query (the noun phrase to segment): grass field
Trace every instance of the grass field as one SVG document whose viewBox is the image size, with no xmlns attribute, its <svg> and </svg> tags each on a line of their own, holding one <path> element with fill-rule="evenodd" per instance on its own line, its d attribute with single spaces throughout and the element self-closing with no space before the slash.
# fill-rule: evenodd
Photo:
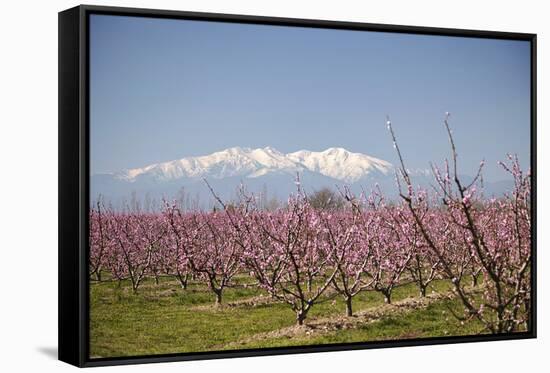
<svg viewBox="0 0 550 373">
<path fill-rule="evenodd" d="M 105 282 L 91 284 L 90 331 L 91 357 L 111 357 L 269 347 L 352 342 L 442 336 L 475 334 L 481 332 L 481 326 L 473 321 L 462 325 L 449 313 L 448 306 L 460 310 L 459 301 L 437 297 L 437 293 L 446 293 L 450 288 L 449 284 L 443 281 L 433 283 L 433 293 L 426 299 L 418 298 L 418 288 L 413 284 L 404 285 L 395 289 L 391 305 L 384 305 L 383 298 L 379 293 L 366 291 L 356 296 L 353 303 L 355 316 L 345 317 L 345 304 L 339 297 L 314 306 L 306 319 L 306 325 L 295 327 L 295 316 L 288 305 L 274 301 L 266 294 L 254 287 L 243 285 L 246 280 L 242 277 L 235 287 L 225 289 L 223 306 L 215 307 L 213 294 L 202 284 L 192 282 L 185 291 L 172 278 L 161 278 L 159 285 L 153 280 L 147 280 L 140 288 L 138 294 L 133 294 L 129 283 Z"/>
</svg>

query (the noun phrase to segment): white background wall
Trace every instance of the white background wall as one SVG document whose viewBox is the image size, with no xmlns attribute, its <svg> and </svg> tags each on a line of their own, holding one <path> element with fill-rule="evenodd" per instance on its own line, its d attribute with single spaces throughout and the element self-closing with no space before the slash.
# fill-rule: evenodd
<svg viewBox="0 0 550 373">
<path fill-rule="evenodd" d="M 11 1 L 2 2 L 0 15 L 0 287 L 0 370 L 6 372 L 29 371 L 67 371 L 73 368 L 56 360 L 57 342 L 57 12 L 78 4 L 73 1 Z M 538 141 L 539 145 L 538 258 L 539 275 L 538 310 L 539 338 L 535 340 L 497 342 L 267 357 L 119 367 L 109 369 L 117 371 L 174 371 L 183 369 L 187 372 L 242 371 L 282 372 L 301 371 L 354 371 L 461 372 L 533 372 L 548 369 L 549 333 L 548 285 L 550 281 L 550 257 L 544 252 L 550 238 L 546 227 L 550 222 L 549 172 L 546 166 L 550 159 L 550 133 L 546 125 L 548 121 L 550 49 L 550 25 L 543 1 L 418 0 L 388 1 L 317 1 L 281 0 L 257 1 L 249 0 L 137 1 L 90 1 L 94 4 L 274 16 L 427 26 L 538 33 Z"/>
</svg>

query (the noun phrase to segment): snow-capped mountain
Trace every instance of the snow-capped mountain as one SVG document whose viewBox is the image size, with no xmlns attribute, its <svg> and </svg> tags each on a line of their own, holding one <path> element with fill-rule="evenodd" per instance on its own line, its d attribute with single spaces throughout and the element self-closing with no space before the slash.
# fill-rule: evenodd
<svg viewBox="0 0 550 373">
<path fill-rule="evenodd" d="M 284 154 L 270 147 L 254 149 L 235 147 L 203 156 L 189 157 L 173 161 L 155 164 L 140 168 L 126 170 L 112 174 L 115 179 L 132 183 L 141 180 L 146 180 L 158 182 L 167 182 L 182 179 L 212 178 L 219 179 L 235 177 L 248 178 L 257 178 L 272 174 L 289 174 L 294 175 L 298 172 L 310 171 L 346 183 L 353 183 L 365 178 L 372 174 L 388 174 L 392 169 L 392 165 L 388 162 L 360 153 L 353 153 L 341 148 L 330 148 L 321 152 L 303 150 L 292 153 Z"/>
<path fill-rule="evenodd" d="M 395 168 L 391 163 L 360 153 L 354 153 L 342 148 L 331 148 L 319 152 L 304 150 L 286 154 L 270 147 L 255 149 L 235 147 L 203 156 L 190 157 L 112 173 L 92 175 L 90 186 L 92 201 L 99 196 L 121 207 L 127 200 L 136 198 L 142 201 L 149 199 L 157 200 L 180 198 L 183 190 L 186 198 L 193 200 L 193 205 L 208 208 L 214 198 L 202 179 L 207 179 L 216 194 L 226 200 L 234 198 L 241 183 L 250 191 L 267 199 L 275 198 L 283 201 L 292 193 L 296 191 L 295 179 L 297 172 L 307 193 L 326 187 L 333 188 L 347 184 L 358 194 L 363 190 L 369 191 L 377 184 L 389 198 L 398 198 L 398 192 L 395 180 Z M 411 170 L 411 174 L 416 184 L 431 190 L 434 183 L 430 170 Z M 510 181 L 485 183 L 485 195 L 497 195 L 510 188 Z"/>
<path fill-rule="evenodd" d="M 254 149 L 248 148 L 234 147 L 207 155 L 186 158 L 105 174 L 96 174 L 91 176 L 91 192 L 92 200 L 101 195 L 105 199 L 116 202 L 129 199 L 133 195 L 142 199 L 146 196 L 157 199 L 165 198 L 169 199 L 179 194 L 183 188 L 187 196 L 200 201 L 204 205 L 213 198 L 202 179 L 207 179 L 217 193 L 224 198 L 232 198 L 240 184 L 244 183 L 249 190 L 256 193 L 269 194 L 270 198 L 286 199 L 288 195 L 296 190 L 295 177 L 299 173 L 303 186 L 310 191 L 324 187 L 346 184 L 354 184 L 368 187 L 381 180 L 391 186 L 394 173 L 391 163 L 360 153 L 354 153 L 342 148 L 331 148 L 319 152 L 304 150 L 286 154 L 270 147 Z"/>
<path fill-rule="evenodd" d="M 368 176 L 373 173 L 379 173 L 386 175 L 392 171 L 393 167 L 391 163 L 359 153 L 353 153 L 341 148 L 330 148 L 322 152 L 313 152 L 305 150 L 287 154 L 287 158 L 292 160 L 301 165 L 311 172 L 317 172 L 325 176 L 331 177 L 346 183 L 354 183 Z"/>
</svg>

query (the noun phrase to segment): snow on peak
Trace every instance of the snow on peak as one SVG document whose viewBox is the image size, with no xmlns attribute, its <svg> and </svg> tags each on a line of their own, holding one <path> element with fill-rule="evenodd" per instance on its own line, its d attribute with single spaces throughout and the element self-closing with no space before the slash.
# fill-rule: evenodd
<svg viewBox="0 0 550 373">
<path fill-rule="evenodd" d="M 121 171 L 114 174 L 117 179 L 133 182 L 138 178 L 150 178 L 155 181 L 159 182 L 175 180 L 183 178 L 200 178 L 204 177 L 219 179 L 230 177 L 244 177 L 253 178 L 275 173 L 285 173 L 292 174 L 306 170 L 328 176 L 344 182 L 353 183 L 374 172 L 386 174 L 392 169 L 392 165 L 385 161 L 359 153 L 352 153 L 343 148 L 334 147 L 321 152 L 302 150 L 292 153 L 284 154 L 270 146 L 263 148 L 254 149 L 243 147 L 233 147 L 204 156 L 190 157 L 172 161 L 150 165 L 145 167 Z"/>
<path fill-rule="evenodd" d="M 305 150 L 287 154 L 289 158 L 304 165 L 309 170 L 315 172 L 343 181 L 353 183 L 363 178 L 372 172 L 379 172 L 385 175 L 392 170 L 392 165 L 388 162 L 360 153 L 353 153 L 341 148 L 330 148 L 321 152 L 313 152 Z"/>
</svg>

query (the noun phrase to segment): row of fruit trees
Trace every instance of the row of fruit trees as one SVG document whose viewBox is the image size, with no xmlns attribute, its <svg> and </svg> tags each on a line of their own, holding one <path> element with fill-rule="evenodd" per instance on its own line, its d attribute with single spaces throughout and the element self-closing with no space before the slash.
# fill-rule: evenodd
<svg viewBox="0 0 550 373">
<path fill-rule="evenodd" d="M 297 179 L 297 190 L 283 206 L 274 211 L 265 211 L 256 206 L 254 195 L 242 190 L 240 203 L 228 205 L 211 190 L 221 207 L 218 211 L 182 211 L 176 204 L 166 203 L 162 211 L 152 213 L 137 210 L 115 211 L 99 202 L 90 209 L 90 276 L 93 281 L 103 281 L 107 272 L 109 279 L 128 280 L 136 294 L 145 279 L 173 275 L 185 290 L 190 277 L 205 284 L 212 292 L 217 304 L 222 303 L 224 290 L 233 284 L 236 275 L 248 275 L 258 287 L 293 310 L 298 324 L 303 324 L 309 312 L 316 304 L 338 296 L 345 300 L 347 316 L 353 315 L 353 298 L 362 291 L 380 292 L 387 303 L 391 303 L 393 289 L 405 283 L 415 282 L 420 296 L 425 296 L 433 281 L 443 279 L 452 284 L 453 294 L 462 304 L 464 311 L 452 313 L 462 321 L 476 319 L 489 333 L 505 333 L 529 328 L 531 281 L 531 175 L 523 172 L 516 157 L 511 156 L 501 165 L 514 179 L 514 188 L 498 198 L 484 198 L 481 186 L 482 162 L 474 180 L 465 185 L 457 173 L 457 153 L 447 118 L 445 122 L 453 157 L 440 168 L 433 166 L 434 184 L 431 191 L 415 186 L 403 159 L 390 121 L 387 122 L 400 162 L 397 175 L 400 197 L 398 201 L 387 200 L 379 189 L 356 195 L 344 186 L 338 191 L 347 203 L 344 208 L 332 210 L 313 207 Z"/>
</svg>

